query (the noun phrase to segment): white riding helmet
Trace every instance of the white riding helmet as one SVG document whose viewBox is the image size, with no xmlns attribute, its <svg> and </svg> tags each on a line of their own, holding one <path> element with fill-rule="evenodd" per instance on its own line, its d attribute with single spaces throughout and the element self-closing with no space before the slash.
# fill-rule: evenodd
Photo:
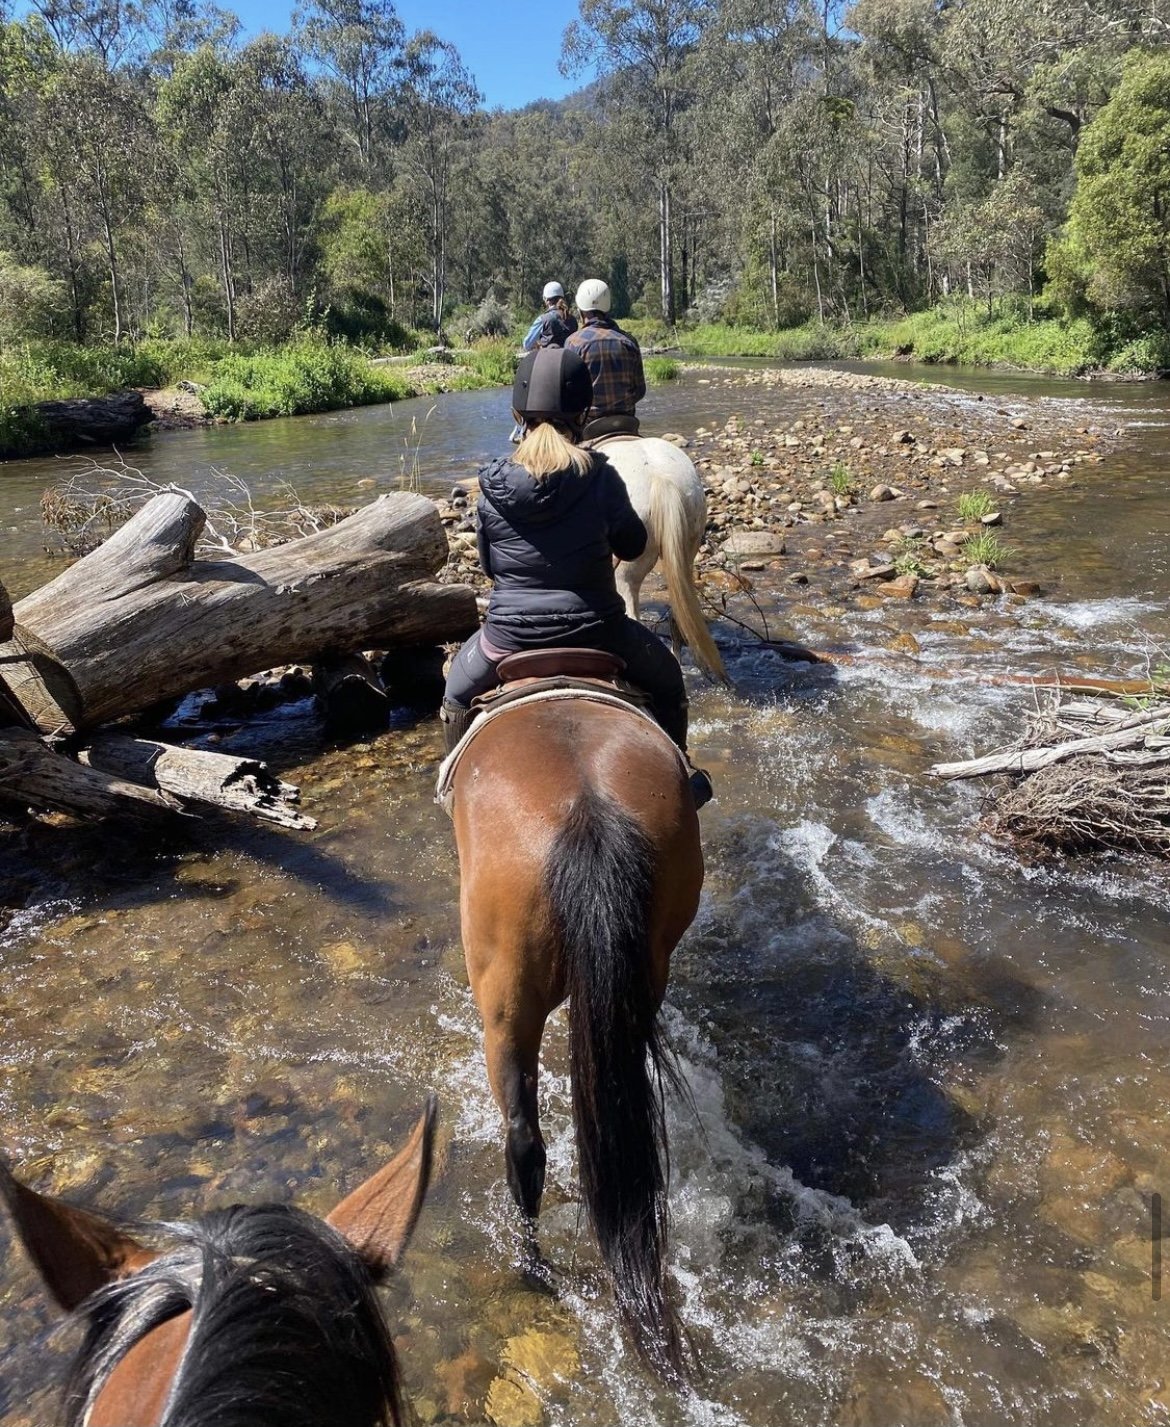
<svg viewBox="0 0 1170 1427">
<path fill-rule="evenodd" d="M 575 303 L 580 312 L 590 311 L 609 312 L 612 304 L 610 289 L 606 283 L 599 279 L 588 279 L 581 284 L 575 295 Z"/>
<path fill-rule="evenodd" d="M 550 281 L 543 287 L 542 297 L 546 302 L 554 299 L 558 299 L 564 297 L 564 289 L 561 283 L 554 281 Z"/>
</svg>

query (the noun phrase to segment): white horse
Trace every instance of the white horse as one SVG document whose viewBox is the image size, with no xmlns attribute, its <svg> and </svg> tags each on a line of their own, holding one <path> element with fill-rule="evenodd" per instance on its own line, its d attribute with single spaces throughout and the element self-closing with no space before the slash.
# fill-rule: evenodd
<svg viewBox="0 0 1170 1427">
<path fill-rule="evenodd" d="M 648 531 L 648 543 L 641 558 L 617 565 L 616 580 L 630 617 L 638 620 L 640 588 L 647 574 L 661 561 L 671 609 L 671 629 L 675 645 L 685 641 L 702 671 L 713 679 L 728 682 L 722 659 L 703 617 L 692 566 L 706 527 L 706 496 L 699 472 L 684 451 L 659 437 L 609 439 L 599 447 L 624 482 L 632 504 Z"/>
</svg>

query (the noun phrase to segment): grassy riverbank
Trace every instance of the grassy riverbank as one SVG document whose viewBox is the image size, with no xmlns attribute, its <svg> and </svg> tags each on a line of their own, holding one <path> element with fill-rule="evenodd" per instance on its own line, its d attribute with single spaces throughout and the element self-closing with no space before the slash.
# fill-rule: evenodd
<svg viewBox="0 0 1170 1427">
<path fill-rule="evenodd" d="M 324 411 L 392 401 L 449 390 L 468 390 L 510 383 L 517 359 L 508 341 L 484 341 L 437 362 L 433 353 L 417 353 L 417 361 L 378 365 L 365 350 L 311 336 L 278 348 L 232 346 L 223 341 L 151 340 L 132 346 L 86 347 L 64 342 L 32 342 L 0 349 L 0 449 L 17 453 L 38 448 L 43 433 L 35 408 L 40 402 L 99 395 L 128 388 L 170 388 L 182 382 L 194 384 L 206 414 L 222 420 L 247 420 Z"/>
<path fill-rule="evenodd" d="M 1029 319 L 1024 308 L 1000 303 L 989 313 L 984 305 L 963 300 L 897 319 L 875 319 L 847 326 L 812 324 L 773 332 L 716 323 L 668 330 L 659 323 L 633 320 L 626 324 L 645 346 L 677 345 L 687 356 L 765 358 L 785 361 L 908 358 L 926 363 L 988 366 L 1064 375 L 1148 376 L 1170 369 L 1170 333 L 1135 333 L 1097 325 L 1084 318 L 1069 319 L 1042 315 Z"/>
</svg>

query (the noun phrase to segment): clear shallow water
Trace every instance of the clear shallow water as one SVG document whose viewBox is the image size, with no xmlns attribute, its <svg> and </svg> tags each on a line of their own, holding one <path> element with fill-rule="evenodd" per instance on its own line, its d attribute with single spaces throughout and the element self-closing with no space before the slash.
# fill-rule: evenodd
<svg viewBox="0 0 1170 1427">
<path fill-rule="evenodd" d="M 221 825 L 177 833 L 169 848 L 47 828 L 0 868 L 0 884 L 19 911 L 0 933 L 0 1115 L 4 1147 L 20 1166 L 83 1203 L 167 1219 L 234 1198 L 289 1197 L 321 1212 L 387 1155 L 432 1087 L 440 1093 L 447 1158 L 390 1307 L 420 1417 L 476 1422 L 511 1341 L 533 1325 L 579 1355 L 579 1368 L 543 1390 L 548 1421 L 727 1424 L 1158 1423 L 1168 1420 L 1166 1308 L 1150 1296 L 1149 1197 L 1170 1184 L 1170 1126 L 1163 1108 L 1170 1037 L 1168 886 L 1120 864 L 1028 869 L 979 835 L 980 789 L 928 782 L 923 769 L 1013 733 L 1027 691 L 988 684 L 982 675 L 1056 663 L 1127 674 L 1167 637 L 1170 405 L 1162 389 L 1055 385 L 1050 399 L 1083 401 L 1093 421 L 1142 422 L 1123 451 L 1069 492 L 1031 493 L 1012 512 L 1009 535 L 1033 520 L 1058 583 L 1056 598 L 1023 606 L 978 646 L 938 618 L 920 632 L 923 659 L 810 671 L 753 649 L 729 651 L 736 693 L 692 688 L 696 750 L 715 775 L 720 799 L 703 813 L 709 875 L 699 918 L 676 955 L 667 1014 L 699 1112 L 672 1105 L 673 1267 L 708 1378 L 681 1400 L 658 1392 L 626 1354 L 577 1212 L 562 1017 L 549 1024 L 542 1098 L 551 1161 L 541 1240 L 564 1279 L 557 1301 L 524 1291 L 510 1268 L 514 1229 L 458 941 L 456 869 L 448 822 L 430 803 L 438 733 L 408 723 L 355 750 L 324 752 L 307 708 L 251 727 L 227 744 L 258 749 L 296 780 L 321 827 L 312 836 Z M 298 491 L 344 502 L 363 476 L 395 482 L 387 412 L 168 436 L 155 447 L 190 474 L 227 460 L 203 444 L 222 435 L 240 443 L 232 464 L 304 461 Z M 23 1259 L 10 1253 L 0 1283 L 0 1419 L 7 1427 L 49 1419 L 52 1317 Z M 499 443 L 498 394 L 457 396 L 419 466 L 433 489 Z M 708 391 L 689 380 L 656 395 L 659 429 L 711 420 Z M 823 624 L 814 611 L 788 614 L 793 632 L 816 642 Z M 881 636 L 879 617 L 855 617 L 859 640 Z M 0 492 L 42 478 L 7 468 Z"/>
</svg>

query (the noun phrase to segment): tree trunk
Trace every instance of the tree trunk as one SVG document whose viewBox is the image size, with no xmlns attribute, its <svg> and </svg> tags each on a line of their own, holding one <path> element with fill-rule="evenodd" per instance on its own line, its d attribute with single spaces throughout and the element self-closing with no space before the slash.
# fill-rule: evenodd
<svg viewBox="0 0 1170 1427">
<path fill-rule="evenodd" d="M 668 326 L 673 326 L 675 314 L 672 266 L 671 223 L 671 198 L 669 186 L 665 180 L 659 180 L 660 265 L 661 296 L 663 319 Z"/>
<path fill-rule="evenodd" d="M 22 638 L 0 646 L 7 683 L 37 726 L 46 731 L 90 728 L 202 687 L 213 686 L 280 663 L 311 662 L 326 651 L 439 643 L 464 637 L 478 626 L 474 593 L 468 586 L 435 584 L 430 577 L 447 562 L 447 540 L 433 502 L 406 491 L 382 497 L 326 531 L 248 556 L 195 561 L 194 546 L 206 522 L 202 509 L 184 492 L 158 494 L 107 542 L 14 608 Z"/>
</svg>

